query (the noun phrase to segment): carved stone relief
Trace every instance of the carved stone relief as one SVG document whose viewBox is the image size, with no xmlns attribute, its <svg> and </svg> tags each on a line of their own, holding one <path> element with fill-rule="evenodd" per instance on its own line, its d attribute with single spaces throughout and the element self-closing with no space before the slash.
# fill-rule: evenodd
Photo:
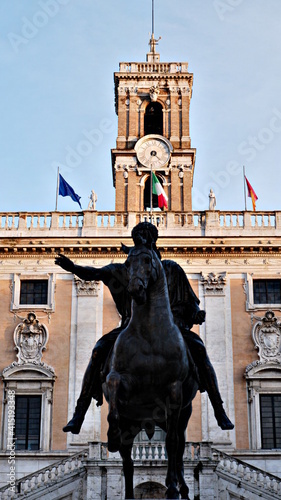
<svg viewBox="0 0 281 500">
<path fill-rule="evenodd" d="M 14 337 L 15 349 L 17 352 L 17 362 L 15 361 L 3 370 L 3 374 L 11 369 L 11 368 L 26 365 L 36 365 L 45 369 L 52 374 L 54 374 L 54 369 L 42 362 L 43 351 L 46 349 L 46 345 L 48 341 L 49 334 L 46 326 L 39 322 L 34 312 L 29 312 L 24 320 L 17 325 L 14 331 Z"/>
<path fill-rule="evenodd" d="M 15 328 L 14 333 L 15 348 L 17 351 L 18 364 L 32 363 L 36 364 L 40 364 L 42 359 L 43 350 L 45 350 L 48 339 L 48 332 L 46 327 L 37 320 L 35 313 L 31 312 L 27 314 L 27 318 Z"/>
<path fill-rule="evenodd" d="M 204 295 L 224 295 L 225 291 L 226 279 L 226 272 L 225 272 L 217 274 L 211 273 L 210 273 L 206 275 L 202 275 L 201 280 L 202 283 L 204 288 Z"/>
<path fill-rule="evenodd" d="M 252 335 L 255 346 L 258 350 L 258 354 L 260 359 L 260 364 L 265 363 L 272 362 L 276 362 L 281 364 L 281 323 L 280 323 L 272 310 L 268 310 L 263 317 L 253 317 L 258 320 L 253 328 Z"/>
<path fill-rule="evenodd" d="M 152 102 L 156 102 L 158 98 L 160 92 L 158 84 L 151 86 L 150 91 L 149 89 L 150 94 L 150 98 Z"/>
<path fill-rule="evenodd" d="M 98 296 L 98 282 L 96 281 L 88 281 L 82 280 L 76 277 L 73 279 L 75 280 L 76 290 L 78 296 Z"/>
</svg>

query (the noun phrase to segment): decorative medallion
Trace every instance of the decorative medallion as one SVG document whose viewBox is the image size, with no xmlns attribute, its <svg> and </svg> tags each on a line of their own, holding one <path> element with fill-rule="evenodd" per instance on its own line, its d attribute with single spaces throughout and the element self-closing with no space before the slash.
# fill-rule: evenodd
<svg viewBox="0 0 281 500">
<path fill-rule="evenodd" d="M 36 364 L 41 364 L 43 350 L 45 350 L 48 339 L 48 331 L 45 325 L 39 323 L 34 312 L 27 313 L 27 318 L 17 325 L 14 331 L 14 336 L 15 350 L 17 350 L 18 365 L 21 365 L 29 363 Z"/>
<path fill-rule="evenodd" d="M 259 321 L 254 325 L 252 334 L 254 343 L 256 348 L 258 349 L 258 353 L 261 363 L 266 363 L 269 361 L 273 361 L 281 363 L 281 324 L 276 317 L 272 310 L 268 310 L 263 317 L 253 317 Z"/>
</svg>

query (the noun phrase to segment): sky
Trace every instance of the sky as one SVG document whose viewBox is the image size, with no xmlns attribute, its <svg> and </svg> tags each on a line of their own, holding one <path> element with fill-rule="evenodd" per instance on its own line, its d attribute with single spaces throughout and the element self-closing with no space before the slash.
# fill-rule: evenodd
<svg viewBox="0 0 281 500">
<path fill-rule="evenodd" d="M 113 72 L 118 70 L 120 62 L 145 61 L 151 29 L 151 0 L 0 0 L 0 160 L 1 181 L 0 212 L 42 212 L 54 210 L 56 200 L 57 168 L 81 198 L 82 208 L 86 210 L 92 188 L 99 198 L 96 205 L 98 211 L 115 210 L 115 192 L 112 180 L 111 149 L 116 146 L 117 118 L 115 113 Z M 197 149 L 193 189 L 193 210 L 207 210 L 210 187 L 215 191 L 218 210 L 244 210 L 243 164 L 248 178 L 258 197 L 256 210 L 281 210 L 281 4 L 280 0 L 155 0 L 155 36 L 161 38 L 158 48 L 162 62 L 187 62 L 194 77 L 190 116 L 191 146 Z M 58 207 L 59 211 L 80 211 L 78 204 L 59 195 Z M 95 139 L 90 146 L 86 139 L 90 132 Z M 251 210 L 251 201 L 248 197 L 247 208 Z"/>
</svg>

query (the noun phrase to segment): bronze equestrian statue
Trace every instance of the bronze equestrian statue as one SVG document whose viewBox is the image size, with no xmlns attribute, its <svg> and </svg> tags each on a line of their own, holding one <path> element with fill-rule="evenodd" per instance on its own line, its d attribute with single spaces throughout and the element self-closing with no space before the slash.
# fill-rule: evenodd
<svg viewBox="0 0 281 500">
<path fill-rule="evenodd" d="M 130 322 L 117 338 L 112 355 L 109 361 L 109 372 L 103 385 L 104 394 L 109 404 L 108 423 L 108 451 L 119 451 L 123 460 L 126 498 L 133 499 L 133 464 L 131 453 L 134 439 L 141 429 L 147 430 L 148 436 L 152 436 L 156 424 L 166 432 L 166 446 L 168 462 L 166 481 L 168 499 L 179 498 L 178 483 L 182 498 L 188 498 L 188 488 L 184 480 L 183 467 L 183 457 L 185 438 L 184 434 L 191 411 L 191 402 L 199 388 L 190 365 L 184 341 L 179 329 L 174 322 L 170 304 L 165 271 L 155 251 L 141 244 L 131 249 L 125 263 L 128 281 L 128 291 L 132 299 L 132 309 Z"/>
<path fill-rule="evenodd" d="M 94 349 L 83 380 L 81 393 L 73 417 L 63 430 L 75 434 L 79 433 L 87 410 L 93 397 L 97 400 L 97 406 L 102 404 L 101 372 L 105 378 L 108 355 L 118 337 L 127 327 L 131 318 L 131 305 L 132 299 L 128 285 L 128 264 L 111 264 L 100 269 L 78 266 L 61 254 L 56 260 L 56 264 L 85 280 L 89 281 L 94 280 L 101 281 L 108 286 L 122 319 L 121 326 L 101 338 L 97 343 Z M 204 345 L 200 337 L 191 331 L 192 324 L 201 324 L 205 319 L 205 312 L 200 310 L 199 301 L 194 293 L 182 268 L 175 261 L 163 260 L 162 264 L 168 285 L 168 293 L 173 319 L 180 331 L 185 343 L 188 353 L 190 353 L 199 377 L 200 390 L 207 390 L 210 399 L 213 406 L 218 425 L 223 429 L 233 429 L 233 425 L 224 411 L 223 404 L 219 391 L 215 372 L 209 359 Z M 143 247 L 152 250 L 161 258 L 156 246 L 158 234 L 157 228 L 149 223 L 140 223 L 133 229 L 132 234 L 136 249 Z M 184 430 L 191 412 L 191 403 L 187 410 L 181 410 L 184 414 L 183 422 Z M 131 252 L 129 248 L 123 247 L 126 253 Z M 184 484 L 183 473 L 182 475 L 182 484 Z M 112 438 L 112 425 L 110 432 Z M 113 381 L 109 377 L 110 384 Z M 112 449 L 116 447 L 112 444 Z M 157 425 L 161 426 L 158 421 Z"/>
</svg>

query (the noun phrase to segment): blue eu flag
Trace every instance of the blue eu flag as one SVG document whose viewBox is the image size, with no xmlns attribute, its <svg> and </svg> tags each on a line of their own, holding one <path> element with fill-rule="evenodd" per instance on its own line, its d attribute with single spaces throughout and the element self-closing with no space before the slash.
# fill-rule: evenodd
<svg viewBox="0 0 281 500">
<path fill-rule="evenodd" d="M 74 190 L 65 180 L 62 176 L 63 175 L 59 174 L 59 195 L 64 196 L 62 197 L 69 196 L 73 199 L 72 200 L 78 203 L 81 209 L 82 209 L 80 202 L 81 197 L 76 194 Z"/>
</svg>

